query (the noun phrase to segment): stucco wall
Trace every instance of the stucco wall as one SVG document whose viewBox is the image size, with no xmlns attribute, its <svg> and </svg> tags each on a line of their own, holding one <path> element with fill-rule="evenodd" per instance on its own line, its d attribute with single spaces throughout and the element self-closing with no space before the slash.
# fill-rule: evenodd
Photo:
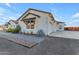
<svg viewBox="0 0 79 59">
<path fill-rule="evenodd" d="M 57 30 L 57 25 L 55 21 L 54 23 L 54 18 L 50 18 L 52 17 L 49 15 L 48 16 L 48 35 L 53 32 L 56 32 Z"/>
<path fill-rule="evenodd" d="M 33 29 L 28 29 L 27 30 L 26 25 L 23 21 L 19 21 L 19 24 L 21 28 L 21 32 L 25 32 L 25 33 L 29 32 L 33 32 L 35 34 L 39 33 L 37 32 L 41 30 L 42 31 L 46 34 L 44 35 L 47 35 L 47 30 L 48 26 L 47 22 L 48 23 L 47 19 L 48 19 L 46 14 L 44 13 L 40 13 L 39 11 L 39 13 L 34 11 L 30 11 L 35 14 L 39 14 L 40 16 L 40 18 L 36 17 L 35 22 L 35 28 Z M 29 16 L 31 17 L 30 14 Z M 26 18 L 27 18 L 27 17 L 26 16 Z M 21 19 L 20 18 L 20 20 L 21 20 Z"/>
<path fill-rule="evenodd" d="M 64 30 L 64 23 L 59 23 L 58 25 L 56 21 L 54 22 L 54 18 L 53 19 L 49 15 L 48 18 L 49 20 L 48 20 L 48 35 L 49 35 L 54 32 L 63 31 Z M 60 29 L 59 27 L 62 26 L 62 29 Z M 50 22 L 52 22 L 51 24 Z M 51 20 L 53 20 L 51 21 Z"/>
</svg>

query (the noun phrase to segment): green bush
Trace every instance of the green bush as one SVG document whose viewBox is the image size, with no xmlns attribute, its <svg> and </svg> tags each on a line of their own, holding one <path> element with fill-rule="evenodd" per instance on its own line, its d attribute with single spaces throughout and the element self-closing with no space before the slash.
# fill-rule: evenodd
<svg viewBox="0 0 79 59">
<path fill-rule="evenodd" d="M 29 35 L 33 35 L 33 32 L 28 32 L 26 33 L 23 34 Z"/>
<path fill-rule="evenodd" d="M 32 30 L 30 34 L 33 35 L 33 34 Z"/>
<path fill-rule="evenodd" d="M 13 28 L 9 28 L 5 31 L 15 33 L 19 33 L 20 29 L 21 29 L 19 25 L 14 29 Z"/>
<path fill-rule="evenodd" d="M 13 29 L 11 28 L 9 28 L 5 31 L 9 32 L 13 32 Z"/>
<path fill-rule="evenodd" d="M 29 35 L 31 33 L 27 32 L 26 34 Z"/>
</svg>

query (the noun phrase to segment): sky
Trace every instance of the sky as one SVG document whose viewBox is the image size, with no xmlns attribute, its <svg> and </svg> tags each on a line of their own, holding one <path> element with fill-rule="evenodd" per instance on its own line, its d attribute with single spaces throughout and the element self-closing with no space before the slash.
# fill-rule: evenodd
<svg viewBox="0 0 79 59">
<path fill-rule="evenodd" d="M 65 22 L 66 26 L 79 26 L 79 3 L 0 3 L 0 25 L 2 25 L 6 23 L 7 22 L 12 19 L 13 20 L 17 20 L 24 12 L 30 8 L 41 10 L 49 12 L 51 12 L 55 19 L 55 20 L 63 22 Z"/>
</svg>

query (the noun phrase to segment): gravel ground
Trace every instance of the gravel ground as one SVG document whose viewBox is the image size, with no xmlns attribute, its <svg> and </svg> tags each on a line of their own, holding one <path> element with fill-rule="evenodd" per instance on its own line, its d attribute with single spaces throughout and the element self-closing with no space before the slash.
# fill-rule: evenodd
<svg viewBox="0 0 79 59">
<path fill-rule="evenodd" d="M 2 37 L 3 36 L 4 37 L 5 36 L 9 38 L 17 39 L 20 40 L 20 39 L 23 40 L 27 40 L 31 42 L 35 42 L 38 43 L 42 41 L 44 37 L 40 37 L 32 35 L 28 35 L 20 34 L 15 34 L 11 33 L 3 32 L 0 31 L 0 36 Z"/>
<path fill-rule="evenodd" d="M 6 39 L 10 40 L 17 43 L 31 48 L 32 47 L 36 45 L 45 39 L 43 38 L 45 37 L 42 37 L 34 35 L 26 35 L 20 34 L 16 33 L 18 34 L 14 33 L 10 33 L 4 32 L 0 32 L 0 37 L 2 37 Z"/>
</svg>

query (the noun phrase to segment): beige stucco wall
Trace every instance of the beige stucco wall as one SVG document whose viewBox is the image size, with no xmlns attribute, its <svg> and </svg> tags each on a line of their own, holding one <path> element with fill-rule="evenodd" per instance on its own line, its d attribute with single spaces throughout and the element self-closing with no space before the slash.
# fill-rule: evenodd
<svg viewBox="0 0 79 59">
<path fill-rule="evenodd" d="M 27 32 L 25 33 L 33 31 L 32 32 L 35 34 L 37 34 L 38 31 L 41 30 L 47 35 L 47 29 L 48 31 L 47 27 L 48 29 L 48 23 L 47 25 L 48 21 L 47 19 L 48 19 L 46 14 L 45 13 L 41 13 L 36 11 L 30 11 L 28 12 L 33 13 L 41 16 L 39 17 L 41 18 L 37 17 L 36 18 L 35 22 L 36 20 L 35 24 L 35 28 L 33 29 L 27 29 L 26 26 L 23 21 L 19 21 L 23 19 L 22 18 L 18 21 L 20 22 L 18 22 L 21 27 L 21 31 L 23 32 Z M 31 17 L 33 15 L 28 15 L 28 17 Z M 26 14 L 27 16 L 27 13 Z M 25 16 L 25 15 L 24 14 L 24 16 Z M 27 18 L 27 17 L 26 16 L 26 18 Z"/>
<path fill-rule="evenodd" d="M 48 23 L 48 35 L 49 35 L 54 32 L 63 31 L 64 29 L 64 23 L 61 23 L 57 24 L 56 20 L 54 23 L 54 18 L 53 20 L 48 14 L 48 20 L 49 18 Z M 60 26 L 62 26 L 62 29 L 59 29 Z M 53 21 L 51 21 L 52 19 Z"/>
</svg>

